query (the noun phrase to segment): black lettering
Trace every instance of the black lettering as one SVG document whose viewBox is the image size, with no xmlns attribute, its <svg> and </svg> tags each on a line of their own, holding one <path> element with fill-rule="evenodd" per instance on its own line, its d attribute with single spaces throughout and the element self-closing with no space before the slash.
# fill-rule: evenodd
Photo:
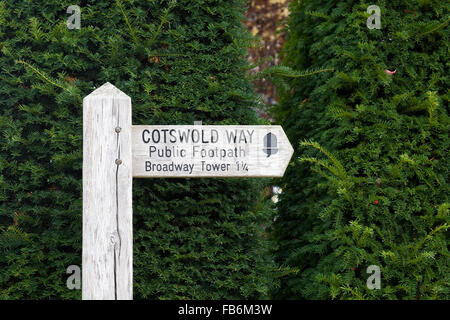
<svg viewBox="0 0 450 320">
<path fill-rule="evenodd" d="M 200 139 L 200 134 L 198 130 L 197 129 L 193 129 L 192 131 L 191 138 L 193 143 L 198 143 Z M 194 133 L 196 133 L 197 137 L 195 139 L 194 137 Z"/>
<path fill-rule="evenodd" d="M 229 143 L 236 143 L 237 133 L 235 129 L 235 132 L 231 131 L 226 130 L 228 131 L 226 131 L 228 140 Z"/>
<path fill-rule="evenodd" d="M 176 130 L 175 129 L 171 129 L 169 132 L 170 137 L 171 137 L 170 141 L 171 143 L 175 143 L 177 140 L 175 134 Z M 173 141 L 172 139 L 173 137 Z"/>
<path fill-rule="evenodd" d="M 160 134 L 159 130 L 155 129 L 154 131 L 153 129 L 152 135 L 152 139 L 154 143 L 159 143 L 160 139 Z M 155 137 L 155 133 L 157 133 L 157 140 Z"/>
<path fill-rule="evenodd" d="M 149 143 L 150 141 L 150 140 L 148 137 L 146 140 L 146 134 L 149 134 L 149 131 L 146 129 L 144 129 L 142 133 L 142 138 L 144 143 Z"/>
<path fill-rule="evenodd" d="M 202 143 L 207 144 L 205 143 L 209 143 L 209 141 L 207 140 L 205 140 L 205 132 L 206 131 L 202 130 Z"/>
<path fill-rule="evenodd" d="M 149 157 L 151 158 L 152 157 L 152 153 L 154 153 L 156 151 L 156 147 L 154 146 L 150 146 L 149 149 Z"/>
<path fill-rule="evenodd" d="M 217 143 L 218 141 L 218 131 L 214 129 L 211 129 L 211 143 Z"/>
<path fill-rule="evenodd" d="M 186 131 L 182 131 L 181 134 L 179 130 L 180 143 L 181 141 L 182 143 L 185 139 L 187 143 L 189 139 L 188 136 L 189 138 L 189 134 L 190 130 L 188 130 L 187 134 Z"/>
<path fill-rule="evenodd" d="M 160 130 L 163 132 L 163 142 L 166 143 L 166 137 L 168 129 L 164 129 Z"/>
</svg>

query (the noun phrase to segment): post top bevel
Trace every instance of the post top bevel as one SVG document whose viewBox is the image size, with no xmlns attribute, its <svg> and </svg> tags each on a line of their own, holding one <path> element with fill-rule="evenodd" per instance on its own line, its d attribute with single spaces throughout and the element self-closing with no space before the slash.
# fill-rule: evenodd
<svg viewBox="0 0 450 320">
<path fill-rule="evenodd" d="M 103 96 L 122 96 L 130 98 L 129 97 L 129 96 L 113 85 L 109 82 L 107 82 L 101 86 L 85 97 L 84 99 L 92 97 Z"/>
</svg>

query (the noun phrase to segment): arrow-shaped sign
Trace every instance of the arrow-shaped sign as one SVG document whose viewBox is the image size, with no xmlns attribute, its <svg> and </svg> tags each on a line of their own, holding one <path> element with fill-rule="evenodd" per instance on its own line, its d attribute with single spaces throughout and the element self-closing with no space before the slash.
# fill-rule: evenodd
<svg viewBox="0 0 450 320">
<path fill-rule="evenodd" d="M 280 126 L 209 126 L 205 125 L 133 126 L 131 98 L 111 84 L 107 83 L 83 99 L 83 259 L 82 295 L 83 299 L 132 299 L 133 281 L 133 260 L 132 177 L 148 178 L 155 177 L 282 177 L 294 150 Z"/>
<path fill-rule="evenodd" d="M 293 149 L 281 126 L 256 126 L 234 125 L 230 126 L 202 125 L 159 125 L 155 126 L 132 126 L 132 137 L 133 177 L 265 177 L 282 177 L 293 153 Z"/>
</svg>

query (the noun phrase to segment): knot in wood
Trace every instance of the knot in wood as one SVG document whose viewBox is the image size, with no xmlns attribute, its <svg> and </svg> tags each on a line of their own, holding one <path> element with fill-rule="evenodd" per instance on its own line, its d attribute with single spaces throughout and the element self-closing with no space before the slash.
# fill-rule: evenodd
<svg viewBox="0 0 450 320">
<path fill-rule="evenodd" d="M 110 238 L 111 243 L 115 245 L 119 243 L 119 233 L 118 235 L 117 231 L 115 231 L 111 233 Z"/>
</svg>

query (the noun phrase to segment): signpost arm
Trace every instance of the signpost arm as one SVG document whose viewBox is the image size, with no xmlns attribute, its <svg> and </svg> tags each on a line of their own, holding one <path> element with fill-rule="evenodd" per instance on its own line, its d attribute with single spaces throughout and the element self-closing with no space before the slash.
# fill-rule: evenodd
<svg viewBox="0 0 450 320">
<path fill-rule="evenodd" d="M 133 259 L 132 241 L 132 161 L 131 138 L 131 98 L 108 82 L 83 99 L 83 236 L 82 269 L 82 300 L 132 300 Z"/>
</svg>

